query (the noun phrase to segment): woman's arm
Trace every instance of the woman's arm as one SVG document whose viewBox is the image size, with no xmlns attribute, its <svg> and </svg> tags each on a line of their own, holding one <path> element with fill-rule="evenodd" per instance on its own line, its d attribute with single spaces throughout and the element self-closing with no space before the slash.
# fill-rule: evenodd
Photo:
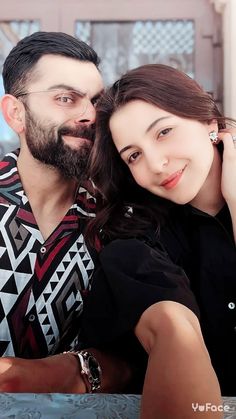
<svg viewBox="0 0 236 419">
<path fill-rule="evenodd" d="M 198 319 L 186 306 L 170 301 L 164 301 L 153 305 L 146 310 L 141 317 L 135 329 L 136 335 L 148 354 L 149 358 L 144 385 L 141 409 L 141 419 L 163 418 L 168 419 L 195 419 L 200 416 L 202 418 L 222 418 L 222 404 L 219 385 L 203 340 Z M 213 405 L 221 410 L 214 413 L 209 408 Z M 202 411 L 197 406 L 202 406 L 206 409 Z"/>
</svg>

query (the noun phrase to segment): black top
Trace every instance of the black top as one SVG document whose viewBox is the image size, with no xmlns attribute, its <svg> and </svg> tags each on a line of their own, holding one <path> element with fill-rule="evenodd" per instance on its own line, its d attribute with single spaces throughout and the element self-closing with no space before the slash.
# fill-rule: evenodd
<svg viewBox="0 0 236 419">
<path fill-rule="evenodd" d="M 111 344 L 119 350 L 123 350 L 128 353 L 127 342 L 133 359 L 140 350 L 132 332 L 142 313 L 151 305 L 158 301 L 167 300 L 176 301 L 183 304 L 192 310 L 199 318 L 204 338 L 214 367 L 221 385 L 222 394 L 226 396 L 236 396 L 236 251 L 228 208 L 225 206 L 215 218 L 188 206 L 177 206 L 170 216 L 168 225 L 161 229 L 159 239 L 151 229 L 144 237 L 113 241 L 103 249 L 100 255 L 101 266 L 96 273 L 84 313 L 84 328 L 85 338 L 89 344 L 102 347 L 107 347 Z"/>
</svg>

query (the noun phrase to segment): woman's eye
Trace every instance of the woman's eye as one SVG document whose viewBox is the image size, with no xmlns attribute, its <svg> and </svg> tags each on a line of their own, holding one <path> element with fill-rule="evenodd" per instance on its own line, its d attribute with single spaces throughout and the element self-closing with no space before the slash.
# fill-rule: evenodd
<svg viewBox="0 0 236 419">
<path fill-rule="evenodd" d="M 159 137 L 162 137 L 168 134 L 172 129 L 173 128 L 165 128 L 167 129 L 163 129 L 159 134 Z"/>
<path fill-rule="evenodd" d="M 132 163 L 137 159 L 140 154 L 139 152 L 135 152 L 131 154 L 128 158 L 128 164 Z"/>
</svg>

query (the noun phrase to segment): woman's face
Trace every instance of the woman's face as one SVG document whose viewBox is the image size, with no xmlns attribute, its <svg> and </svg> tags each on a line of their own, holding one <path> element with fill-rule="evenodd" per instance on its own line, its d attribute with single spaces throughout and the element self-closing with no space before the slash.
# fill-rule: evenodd
<svg viewBox="0 0 236 419">
<path fill-rule="evenodd" d="M 155 106 L 140 100 L 136 100 L 128 103 L 117 110 L 112 116 L 110 122 L 110 128 L 114 143 L 121 157 L 128 166 L 136 182 L 141 186 L 154 194 L 180 204 L 190 203 L 197 196 L 207 179 L 213 160 L 213 148 L 209 138 L 209 132 L 213 130 L 212 125 L 201 123 L 197 121 L 176 116 Z"/>
</svg>

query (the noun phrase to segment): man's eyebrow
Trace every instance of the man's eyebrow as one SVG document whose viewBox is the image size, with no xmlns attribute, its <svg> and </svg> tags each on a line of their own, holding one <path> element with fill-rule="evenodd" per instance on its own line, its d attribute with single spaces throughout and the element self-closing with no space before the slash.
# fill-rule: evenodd
<svg viewBox="0 0 236 419">
<path fill-rule="evenodd" d="M 157 124 L 161 121 L 167 119 L 171 117 L 172 116 L 166 116 L 159 118 L 153 121 L 149 126 L 145 132 L 146 133 L 147 133 Z"/>
<path fill-rule="evenodd" d="M 162 117 L 155 120 L 149 125 L 145 132 L 146 133 L 147 133 L 158 123 L 163 120 L 170 118 L 172 116 L 164 116 L 166 117 Z M 124 152 L 133 147 L 135 146 L 131 144 L 129 145 L 128 145 L 121 149 L 119 152 L 120 155 Z"/>
<path fill-rule="evenodd" d="M 56 85 L 50 86 L 48 90 L 50 91 L 53 90 L 62 89 L 64 91 L 69 91 L 74 92 L 80 95 L 80 96 L 84 96 L 87 94 L 85 93 L 80 90 L 69 85 L 62 84 L 58 84 Z"/>
</svg>

